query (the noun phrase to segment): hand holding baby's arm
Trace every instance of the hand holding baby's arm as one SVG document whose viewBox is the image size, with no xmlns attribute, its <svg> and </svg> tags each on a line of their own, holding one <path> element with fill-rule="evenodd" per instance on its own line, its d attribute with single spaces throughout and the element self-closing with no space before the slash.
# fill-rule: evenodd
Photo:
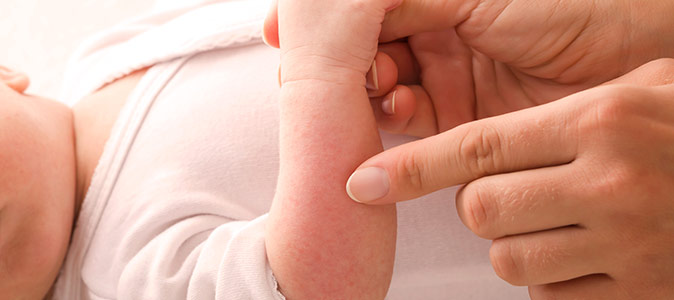
<svg viewBox="0 0 674 300">
<path fill-rule="evenodd" d="M 344 189 L 349 174 L 363 161 L 382 150 L 376 124 L 365 89 L 365 76 L 375 56 L 380 25 L 387 8 L 394 5 L 388 0 L 370 2 L 356 1 L 280 1 L 278 8 L 282 62 L 280 111 L 280 171 L 277 192 L 271 211 L 267 231 L 267 255 L 282 292 L 290 299 L 384 299 L 391 279 L 395 249 L 396 223 L 395 206 L 366 206 L 352 202 Z"/>
</svg>

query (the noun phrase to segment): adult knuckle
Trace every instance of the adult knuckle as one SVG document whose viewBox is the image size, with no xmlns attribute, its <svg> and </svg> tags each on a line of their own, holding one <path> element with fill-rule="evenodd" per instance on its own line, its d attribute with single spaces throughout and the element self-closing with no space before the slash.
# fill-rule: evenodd
<svg viewBox="0 0 674 300">
<path fill-rule="evenodd" d="M 602 206 L 606 213 L 605 216 L 619 216 L 623 220 L 622 225 L 638 223 L 644 221 L 644 216 L 651 215 L 657 215 L 662 207 L 656 204 L 651 197 L 660 194 L 654 181 L 657 177 L 649 168 L 625 161 L 616 162 L 605 168 L 604 173 L 594 183 L 592 196 L 597 200 L 596 204 Z"/>
<path fill-rule="evenodd" d="M 498 131 L 492 127 L 488 126 L 480 126 L 482 127 L 469 129 L 461 141 L 458 152 L 460 156 L 458 160 L 465 162 L 465 166 L 469 172 L 477 177 L 488 175 L 502 168 L 504 164 L 503 141 Z"/>
<path fill-rule="evenodd" d="M 624 194 L 622 190 L 634 189 L 632 180 L 633 181 L 636 175 L 634 170 L 628 164 L 622 163 L 615 163 L 601 167 L 603 174 L 599 175 L 594 181 L 594 185 L 592 189 L 598 198 L 613 202 L 614 202 L 616 198 Z"/>
<path fill-rule="evenodd" d="M 517 253 L 509 239 L 498 239 L 493 242 L 489 253 L 492 266 L 495 272 L 500 278 L 513 285 L 519 286 L 524 285 L 522 268 L 520 260 L 516 253 Z"/>
<path fill-rule="evenodd" d="M 621 126 L 625 124 L 626 119 L 638 109 L 639 102 L 635 100 L 635 95 L 639 93 L 638 87 L 628 86 L 610 86 L 602 89 L 598 96 L 594 100 L 592 104 L 592 109 L 589 110 L 590 124 L 592 125 L 588 129 L 594 131 L 598 131 L 602 133 L 608 133 L 615 132 L 621 129 Z"/>
<path fill-rule="evenodd" d="M 425 186 L 424 182 L 422 178 L 424 170 L 423 163 L 419 155 L 412 151 L 411 153 L 403 155 L 399 162 L 397 166 L 397 172 L 398 176 L 404 183 L 408 189 L 419 191 L 423 190 Z"/>
<path fill-rule="evenodd" d="M 460 215 L 465 225 L 474 233 L 482 238 L 491 239 L 496 237 L 493 231 L 495 219 L 498 217 L 498 208 L 494 206 L 490 196 L 483 187 L 476 183 L 472 183 L 467 185 L 461 193 L 462 202 Z"/>
<path fill-rule="evenodd" d="M 457 30 L 462 39 L 467 41 L 479 38 L 488 32 L 496 20 L 500 18 L 503 13 L 507 11 L 506 7 L 511 4 L 512 1 L 498 1 L 476 0 L 474 1 L 462 1 L 463 4 L 459 11 L 465 11 L 468 17 Z M 445 5 L 446 7 L 439 7 L 440 11 L 455 11 L 456 4 L 451 1 L 437 1 L 441 5 Z M 454 7 L 449 8 L 450 5 Z"/>
</svg>

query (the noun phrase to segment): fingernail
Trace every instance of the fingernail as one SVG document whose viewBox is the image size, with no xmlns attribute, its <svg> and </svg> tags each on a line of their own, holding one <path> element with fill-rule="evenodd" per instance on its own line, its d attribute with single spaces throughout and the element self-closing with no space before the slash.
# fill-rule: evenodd
<svg viewBox="0 0 674 300">
<path fill-rule="evenodd" d="M 346 187 L 348 195 L 356 202 L 365 203 L 370 202 L 383 197 L 389 192 L 389 177 L 387 171 L 381 168 L 375 167 L 370 167 L 357 170 L 348 179 Z"/>
<path fill-rule="evenodd" d="M 368 73 L 366 79 L 366 89 L 371 90 L 375 90 L 375 91 L 379 89 L 378 77 L 377 72 L 376 62 L 374 59 L 370 70 Z"/>
<path fill-rule="evenodd" d="M 264 30 L 262 30 L 262 36 L 263 42 L 268 46 L 272 46 L 269 43 Z"/>
<path fill-rule="evenodd" d="M 396 114 L 395 113 L 395 102 L 396 98 L 397 90 L 392 93 L 390 97 L 388 96 L 385 98 L 381 105 L 382 105 L 382 110 L 385 114 L 390 115 Z"/>
</svg>

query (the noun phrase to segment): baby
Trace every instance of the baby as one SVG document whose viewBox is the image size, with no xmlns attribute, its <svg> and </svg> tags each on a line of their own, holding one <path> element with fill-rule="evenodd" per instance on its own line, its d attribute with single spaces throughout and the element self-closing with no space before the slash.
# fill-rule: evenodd
<svg viewBox="0 0 674 300">
<path fill-rule="evenodd" d="M 0 299 L 36 299 L 44 297 L 52 286 L 64 259 L 78 211 L 95 166 L 117 112 L 113 107 L 116 99 L 123 99 L 140 75 L 136 72 L 105 87 L 85 98 L 72 109 L 61 103 L 24 93 L 30 83 L 27 75 L 0 66 L 0 144 L 4 145 L 0 150 L 0 236 Z M 92 102 L 108 104 L 102 109 L 91 110 Z"/>
<path fill-rule="evenodd" d="M 3 175 L 4 193 L 1 220 L 1 247 L 0 299 L 38 299 L 43 297 L 61 299 L 281 299 L 265 251 L 265 223 L 274 196 L 278 170 L 278 87 L 274 76 L 278 61 L 277 52 L 261 43 L 260 30 L 266 4 L 249 1 L 202 5 L 203 9 L 185 8 L 183 16 L 165 24 L 153 17 L 154 27 L 128 42 L 115 40 L 121 35 L 112 33 L 104 37 L 107 48 L 92 43 L 66 77 L 66 102 L 77 103 L 70 109 L 62 104 L 24 95 L 28 79 L 22 74 L 6 71 L 1 97 L 5 102 L 1 128 L 13 134 L 2 136 L 4 144 L 14 146 L 3 152 Z M 206 45 L 192 44 L 186 52 L 172 53 L 178 46 L 160 44 L 169 41 L 196 41 Z M 345 198 L 344 182 L 335 182 L 335 189 L 350 206 L 358 205 Z M 328 241 L 360 234 L 354 232 L 318 237 Z M 213 27 L 221 31 L 215 40 L 208 32 Z M 344 264 L 339 257 L 331 256 L 329 263 Z M 331 280 L 334 286 L 344 286 L 340 281 Z M 191 28 L 181 34 L 176 28 Z M 304 151 L 300 142 L 295 149 Z"/>
<path fill-rule="evenodd" d="M 44 296 L 52 285 L 58 273 L 66 252 L 74 218 L 76 170 L 72 112 L 68 107 L 57 102 L 24 94 L 29 81 L 25 75 L 0 67 L 0 151 L 0 299 L 36 299 Z"/>
<path fill-rule="evenodd" d="M 396 299 L 443 299 L 450 290 L 455 299 L 523 299 L 527 289 L 510 287 L 493 273 L 487 254 L 490 243 L 474 236 L 461 224 L 452 205 L 456 189 L 447 189 L 426 197 L 424 202 L 409 202 L 382 210 L 354 203 L 345 192 L 346 180 L 357 164 L 382 148 L 364 87 L 354 86 L 365 101 L 344 107 L 345 101 L 325 101 L 331 105 L 315 106 L 313 96 L 326 97 L 324 89 L 296 90 L 298 95 L 280 102 L 277 78 L 279 52 L 263 44 L 260 30 L 268 8 L 266 2 L 223 0 L 176 7 L 175 1 L 159 1 L 154 12 L 101 35 L 85 44 L 67 71 L 63 101 L 76 104 L 71 110 L 59 104 L 23 95 L 27 79 L 19 75 L 8 75 L 0 100 L 14 104 L 3 107 L 1 132 L 26 128 L 26 133 L 0 136 L 14 151 L 3 149 L 2 164 L 15 163 L 24 169 L 4 167 L 2 184 L 26 188 L 1 189 L 26 193 L 3 198 L 0 220 L 1 261 L 0 268 L 0 298 L 40 298 L 48 292 L 58 274 L 53 290 L 54 299 L 283 299 L 278 289 L 292 297 L 291 291 L 307 291 L 329 298 L 370 289 L 375 278 L 380 284 L 364 297 Z M 377 76 L 380 92 L 394 87 L 396 78 L 383 70 Z M 412 138 L 383 134 L 383 146 L 390 147 L 407 142 Z M 336 89 L 330 96 L 350 99 L 348 91 Z M 19 221 L 31 222 L 32 228 L 14 227 Z M 305 281 L 291 272 L 299 271 L 310 277 Z M 376 253 L 381 245 L 396 252 Z M 40 182 L 34 189 L 27 186 L 30 182 Z M 375 69 L 384 70 L 384 60 Z M 36 219 L 28 215 L 42 212 Z M 308 103 L 291 104 L 302 99 Z"/>
</svg>

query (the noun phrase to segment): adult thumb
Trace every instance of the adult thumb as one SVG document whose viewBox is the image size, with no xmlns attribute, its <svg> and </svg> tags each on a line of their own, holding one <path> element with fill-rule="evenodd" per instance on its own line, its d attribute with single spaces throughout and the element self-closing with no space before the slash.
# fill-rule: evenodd
<svg viewBox="0 0 674 300">
<path fill-rule="evenodd" d="M 433 31 L 439 31 L 451 28 L 456 26 L 467 19 L 475 8 L 483 1 L 479 0 L 472 0 L 468 1 L 458 0 L 404 0 L 401 5 L 387 13 L 382 26 L 382 30 L 380 36 L 380 42 L 387 42 L 402 38 L 418 33 Z"/>
</svg>

